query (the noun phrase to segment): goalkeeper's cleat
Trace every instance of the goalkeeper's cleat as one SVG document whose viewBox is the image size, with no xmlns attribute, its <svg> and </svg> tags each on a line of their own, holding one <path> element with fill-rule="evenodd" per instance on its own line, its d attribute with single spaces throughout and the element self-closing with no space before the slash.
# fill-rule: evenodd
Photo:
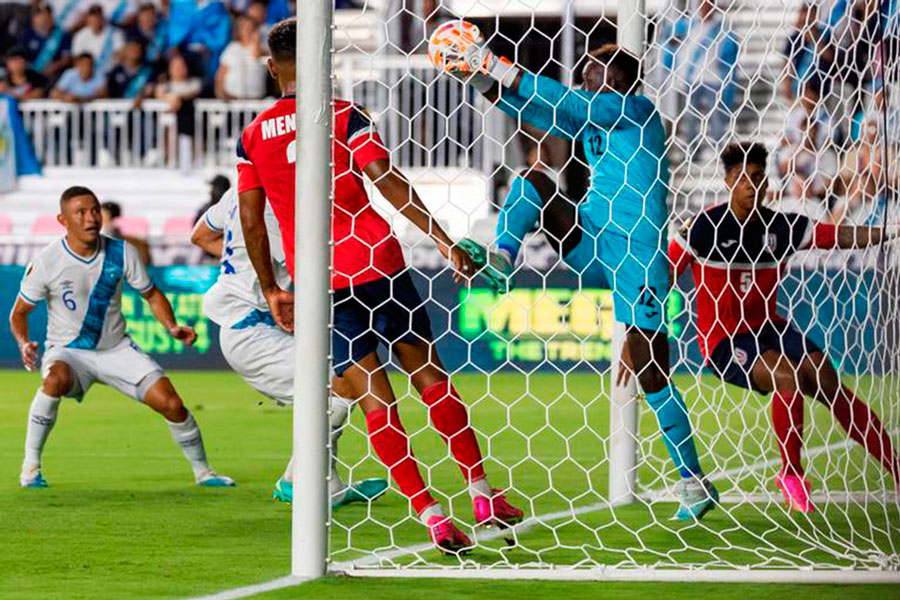
<svg viewBox="0 0 900 600">
<path fill-rule="evenodd" d="M 813 511 L 814 507 L 809 495 L 811 490 L 811 486 L 805 477 L 780 472 L 776 477 L 776 483 L 790 509 L 794 511 L 806 514 Z"/>
<path fill-rule="evenodd" d="M 702 519 L 704 515 L 715 507 L 719 500 L 719 493 L 713 484 L 703 477 L 696 476 L 683 479 L 676 485 L 676 495 L 679 500 L 679 507 L 672 519 L 678 521 L 686 521 Z"/>
<path fill-rule="evenodd" d="M 20 477 L 20 485 L 22 488 L 37 489 L 49 487 L 41 472 L 40 467 L 32 466 L 27 467 L 23 467 Z"/>
<path fill-rule="evenodd" d="M 293 498 L 293 487 L 292 482 L 287 481 L 282 478 L 279 478 L 276 483 L 272 496 L 275 500 L 286 503 L 291 503 Z"/>
<path fill-rule="evenodd" d="M 341 493 L 332 498 L 331 507 L 333 512 L 349 504 L 361 502 L 370 502 L 375 500 L 384 494 L 388 488 L 388 483 L 386 479 L 382 478 L 370 478 L 350 485 Z"/>
<path fill-rule="evenodd" d="M 481 527 L 490 528 L 494 526 L 504 529 L 520 523 L 524 518 L 524 511 L 510 504 L 500 490 L 491 489 L 492 497 L 478 496 L 473 499 L 474 512 L 476 525 Z"/>
<path fill-rule="evenodd" d="M 427 527 L 430 538 L 440 552 L 449 555 L 458 555 L 467 553 L 471 548 L 472 544 L 469 538 L 460 530 L 456 527 L 448 517 L 441 515 L 430 516 L 427 522 Z"/>
<path fill-rule="evenodd" d="M 496 292 L 504 294 L 514 288 L 512 277 L 514 266 L 508 254 L 501 250 L 489 250 L 477 242 L 468 238 L 464 238 L 458 242 L 458 246 L 470 256 L 479 273 Z"/>
<path fill-rule="evenodd" d="M 206 487 L 213 487 L 217 488 L 222 487 L 235 487 L 236 485 L 235 481 L 231 478 L 220 474 L 210 469 L 208 469 L 196 477 L 197 486 Z"/>
</svg>

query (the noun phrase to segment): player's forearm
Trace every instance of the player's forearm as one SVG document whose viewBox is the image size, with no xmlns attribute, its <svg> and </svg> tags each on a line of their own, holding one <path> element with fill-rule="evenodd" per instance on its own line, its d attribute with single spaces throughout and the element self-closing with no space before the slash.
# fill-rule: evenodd
<svg viewBox="0 0 900 600">
<path fill-rule="evenodd" d="M 249 198 L 242 194 L 240 204 L 241 225 L 247 252 L 264 294 L 277 289 L 278 285 L 273 272 L 269 241 L 264 219 L 264 196 L 261 204 L 258 198 Z"/>
<path fill-rule="evenodd" d="M 209 254 L 216 256 L 221 256 L 223 251 L 223 233 L 215 231 L 206 225 L 203 218 L 196 223 L 191 235 L 191 243 L 199 247 Z"/>
<path fill-rule="evenodd" d="M 857 249 L 879 244 L 884 240 L 883 229 L 879 227 L 857 226 L 837 226 L 837 240 L 839 248 L 846 249 Z"/>
<path fill-rule="evenodd" d="M 172 307 L 165 296 L 158 288 L 154 287 L 143 296 L 150 306 L 156 320 L 168 330 L 174 329 L 177 325 Z"/>
<path fill-rule="evenodd" d="M 29 342 L 28 313 L 20 309 L 20 305 L 21 301 L 17 301 L 17 303 L 10 315 L 10 330 L 18 346 L 21 346 Z"/>
<path fill-rule="evenodd" d="M 399 212 L 439 245 L 445 246 L 448 251 L 453 242 L 433 217 L 407 180 L 394 169 L 377 180 L 376 185 L 382 194 Z"/>
</svg>

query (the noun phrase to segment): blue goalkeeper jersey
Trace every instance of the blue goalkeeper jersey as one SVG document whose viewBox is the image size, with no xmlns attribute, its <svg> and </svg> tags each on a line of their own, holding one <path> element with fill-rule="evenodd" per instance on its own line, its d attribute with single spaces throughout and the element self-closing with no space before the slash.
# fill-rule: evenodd
<svg viewBox="0 0 900 600">
<path fill-rule="evenodd" d="M 590 187 L 585 204 L 580 209 L 580 215 L 591 220 L 597 231 L 616 233 L 651 242 L 666 236 L 668 184 L 670 176 L 669 163 L 666 157 L 666 132 L 653 102 L 641 95 L 623 95 L 615 92 L 595 93 L 569 88 L 554 80 L 524 71 L 517 90 L 503 89 L 498 107 L 508 114 L 563 139 L 581 141 L 590 167 Z"/>
</svg>

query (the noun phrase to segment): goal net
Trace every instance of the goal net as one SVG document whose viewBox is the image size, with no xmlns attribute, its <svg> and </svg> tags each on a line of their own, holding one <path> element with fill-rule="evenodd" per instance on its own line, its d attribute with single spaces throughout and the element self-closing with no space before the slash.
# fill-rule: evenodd
<svg viewBox="0 0 900 600">
<path fill-rule="evenodd" d="M 359 575 L 439 575 L 515 577 L 767 578 L 850 577 L 893 578 L 900 567 L 900 518 L 894 478 L 875 457 L 891 453 L 871 421 L 859 422 L 862 402 L 878 415 L 889 440 L 898 441 L 900 273 L 896 243 L 849 250 L 794 243 L 777 288 L 777 312 L 824 353 L 822 364 L 795 377 L 803 398 L 802 457 L 812 510 L 792 511 L 775 482 L 785 465 L 773 420 L 773 395 L 723 381 L 700 352 L 697 303 L 709 281 L 689 268 L 673 283 L 664 307 L 673 386 L 683 395 L 705 479 L 717 488 L 720 500 L 701 519 L 671 520 L 678 507 L 680 472 L 667 451 L 659 417 L 638 385 L 615 383 L 625 325 L 616 322 L 611 284 L 579 273 L 560 255 L 546 210 L 521 241 L 510 291 L 501 294 L 480 275 L 459 286 L 433 240 L 391 206 L 378 187 L 367 181 L 368 192 L 396 235 L 431 325 L 433 347 L 468 411 L 490 484 L 526 514 L 522 523 L 508 529 L 476 527 L 469 488 L 417 388 L 416 372 L 405 372 L 395 344 L 424 337 L 411 320 L 407 336 L 387 336 L 372 309 L 368 335 L 376 335 L 414 456 L 429 491 L 473 545 L 465 554 L 441 555 L 394 479 L 385 497 L 335 510 L 327 521 L 328 570 Z M 549 133 L 522 116 L 511 116 L 477 89 L 437 70 L 427 54 L 429 36 L 444 22 L 463 19 L 478 26 L 490 50 L 529 71 L 578 88 L 588 52 L 614 42 L 641 58 L 641 92 L 655 104 L 667 133 L 664 164 L 668 217 L 661 250 L 686 222 L 730 198 L 719 154 L 731 142 L 756 142 L 768 149 L 766 208 L 837 226 L 892 226 L 897 222 L 898 48 L 897 3 L 886 0 L 594 0 L 396 0 L 368 3 L 362 11 L 336 12 L 332 57 L 335 96 L 365 107 L 397 166 L 450 237 L 493 247 L 509 196 L 539 170 L 554 195 L 575 206 L 591 201 L 592 167 L 599 149 Z M 389 474 L 370 441 L 364 411 L 354 408 L 333 451 L 345 483 Z M 744 329 L 760 350 L 795 358 L 789 341 L 766 342 L 761 328 Z M 754 351 L 735 348 L 731 364 L 753 370 Z M 613 278 L 629 279 L 632 262 L 607 260 Z M 748 292 L 736 276 L 725 288 L 742 297 Z M 735 324 L 745 324 L 751 315 L 728 314 Z M 307 452 L 303 439 L 296 439 L 297 453 Z M 722 288 L 704 292 L 721 300 Z M 620 156 L 624 173 L 631 158 Z"/>
</svg>

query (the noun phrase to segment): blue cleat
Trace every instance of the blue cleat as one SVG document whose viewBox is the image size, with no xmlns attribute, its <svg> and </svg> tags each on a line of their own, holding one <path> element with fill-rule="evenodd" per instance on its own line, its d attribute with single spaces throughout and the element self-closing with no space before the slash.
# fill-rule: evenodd
<svg viewBox="0 0 900 600">
<path fill-rule="evenodd" d="M 385 493 L 388 488 L 387 480 L 382 478 L 369 478 L 353 484 L 348 487 L 338 499 L 333 499 L 331 504 L 333 512 L 352 503 L 374 501 Z"/>
<path fill-rule="evenodd" d="M 286 503 L 291 503 L 293 498 L 293 486 L 291 482 L 287 482 L 283 478 L 279 478 L 276 483 L 272 496 L 275 500 Z"/>
<path fill-rule="evenodd" d="M 49 487 L 49 485 L 43 477 L 39 467 L 31 467 L 24 470 L 20 476 L 20 487 L 28 489 L 40 489 Z"/>
<path fill-rule="evenodd" d="M 336 499 L 332 500 L 332 510 L 336 510 L 353 503 L 373 501 L 387 492 L 388 484 L 385 479 L 377 478 L 371 478 L 351 485 Z M 291 483 L 279 478 L 275 485 L 272 497 L 279 502 L 291 503 L 293 499 L 293 487 Z"/>
<path fill-rule="evenodd" d="M 705 478 L 692 477 L 687 479 L 683 479 L 676 485 L 676 495 L 679 500 L 679 507 L 672 520 L 683 522 L 702 519 L 704 515 L 715 507 L 719 500 L 719 494 L 714 485 Z"/>
<path fill-rule="evenodd" d="M 211 470 L 209 470 L 197 477 L 197 486 L 215 488 L 232 487 L 236 487 L 236 483 L 232 478 L 219 474 Z"/>
<path fill-rule="evenodd" d="M 457 243 L 459 247 L 468 254 L 477 267 L 479 273 L 496 292 L 503 294 L 507 293 L 514 287 L 512 277 L 514 266 L 508 255 L 502 251 L 495 251 L 489 250 L 477 242 L 468 238 L 464 238 Z"/>
</svg>

